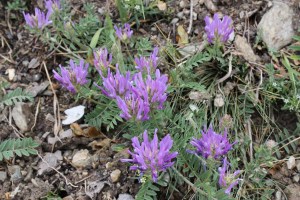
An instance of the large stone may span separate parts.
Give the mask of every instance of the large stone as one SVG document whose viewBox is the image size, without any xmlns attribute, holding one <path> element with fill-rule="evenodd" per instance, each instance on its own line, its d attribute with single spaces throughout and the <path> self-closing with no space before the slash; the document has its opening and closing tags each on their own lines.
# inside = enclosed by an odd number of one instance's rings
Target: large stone
<svg viewBox="0 0 300 200">
<path fill-rule="evenodd" d="M 282 2 L 276 2 L 278 1 L 274 2 L 274 6 L 263 16 L 258 26 L 258 33 L 266 44 L 269 50 L 273 50 L 277 51 L 291 42 L 294 35 L 295 34 L 293 28 L 292 23 L 294 15 L 293 13 L 293 9 L 289 7 L 290 6 Z"/>
</svg>

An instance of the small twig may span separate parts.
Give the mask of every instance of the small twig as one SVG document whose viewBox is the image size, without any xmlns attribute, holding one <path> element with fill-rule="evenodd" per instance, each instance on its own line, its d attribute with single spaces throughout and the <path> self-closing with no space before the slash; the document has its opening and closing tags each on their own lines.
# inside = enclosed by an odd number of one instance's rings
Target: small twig
<svg viewBox="0 0 300 200">
<path fill-rule="evenodd" d="M 73 184 L 68 180 L 66 176 L 65 176 L 55 168 L 49 165 L 49 163 L 45 160 L 44 160 L 42 156 L 38 153 L 37 155 L 40 157 L 43 162 L 47 164 L 49 168 L 53 169 L 55 171 L 61 176 L 65 179 L 66 185 L 69 185 L 76 188 L 79 187 Z"/>
<path fill-rule="evenodd" d="M 32 132 L 36 124 L 39 111 L 40 103 L 40 99 L 39 97 L 38 102 L 36 108 L 35 116 L 34 121 L 34 123 L 31 128 L 31 130 Z"/>
<path fill-rule="evenodd" d="M 190 0 L 190 15 L 189 26 L 187 32 L 189 35 L 191 33 L 193 21 L 193 0 Z"/>
<path fill-rule="evenodd" d="M 58 136 L 58 134 L 61 128 L 61 126 L 60 111 L 59 106 L 58 99 L 55 92 L 54 88 L 49 75 L 45 62 L 43 60 L 43 65 L 48 79 L 51 87 L 51 89 L 53 93 L 53 109 L 55 121 L 54 126 L 54 134 L 57 139 L 61 142 L 62 142 Z M 53 143 L 52 149 L 54 148 L 55 142 Z"/>
<path fill-rule="evenodd" d="M 300 137 L 299 137 L 297 138 L 296 138 L 284 145 L 278 149 L 278 151 L 285 147 L 286 146 L 300 139 Z"/>
<path fill-rule="evenodd" d="M 206 196 L 209 197 L 209 195 L 205 192 L 199 188 L 197 187 L 191 182 L 180 173 L 176 168 L 172 167 L 173 171 L 179 176 L 184 180 L 182 181 L 184 181 L 190 186 L 201 194 Z M 218 200 L 215 198 L 211 197 L 212 200 Z"/>
<path fill-rule="evenodd" d="M 229 65 L 228 63 L 229 67 L 227 74 L 223 77 L 217 80 L 216 83 L 217 84 L 219 84 L 223 82 L 231 76 L 232 70 L 232 54 L 230 54 L 229 59 Z"/>
<path fill-rule="evenodd" d="M 250 120 L 247 120 L 247 124 L 248 134 L 250 141 L 249 150 L 250 148 L 250 159 L 252 163 L 253 160 L 253 146 L 252 135 L 252 131 L 251 127 Z"/>
<path fill-rule="evenodd" d="M 256 102 L 260 101 L 259 100 L 259 91 L 261 84 L 262 86 L 263 80 L 263 74 L 261 69 L 257 69 L 260 71 L 260 81 L 256 89 Z"/>
<path fill-rule="evenodd" d="M 93 176 L 93 174 L 90 175 L 80 180 L 75 182 L 75 184 L 77 184 L 88 179 L 89 178 Z"/>
</svg>

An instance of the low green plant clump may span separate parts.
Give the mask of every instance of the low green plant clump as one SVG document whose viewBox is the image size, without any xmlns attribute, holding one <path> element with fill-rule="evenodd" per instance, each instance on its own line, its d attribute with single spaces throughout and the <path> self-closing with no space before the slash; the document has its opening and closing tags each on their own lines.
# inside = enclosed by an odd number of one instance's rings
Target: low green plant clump
<svg viewBox="0 0 300 200">
<path fill-rule="evenodd" d="M 275 66 L 270 64 L 263 68 L 252 68 L 240 58 L 227 52 L 226 45 L 234 35 L 233 22 L 229 16 L 219 17 L 217 13 L 211 18 L 207 16 L 204 21 L 208 44 L 205 49 L 177 63 L 177 50 L 173 44 L 153 47 L 148 38 L 136 36 L 129 23 L 114 24 L 107 13 L 104 22 L 98 19 L 91 4 L 85 5 L 86 14 L 76 19 L 72 15 L 69 7 L 64 1 L 48 0 L 45 5 L 46 11 L 35 8 L 35 14 L 24 13 L 24 18 L 30 31 L 35 34 L 53 50 L 62 53 L 71 59 L 68 63 L 59 66 L 59 70 L 53 70 L 55 79 L 78 99 L 86 99 L 94 103 L 94 109 L 84 117 L 86 122 L 98 128 L 106 127 L 107 131 L 121 132 L 123 137 L 132 140 L 132 148 L 129 152 L 131 157 L 120 161 L 131 163 L 130 169 L 136 171 L 141 187 L 135 199 L 156 199 L 159 194 L 168 197 L 175 193 L 195 199 L 269 199 L 278 184 L 269 178 L 266 168 L 273 166 L 276 161 L 274 155 L 276 146 L 285 145 L 276 140 L 273 146 L 267 145 L 266 140 L 275 131 L 281 133 L 285 131 L 272 119 L 271 111 L 274 105 L 284 103 L 281 109 L 299 110 L 298 86 L 298 73 L 285 56 L 281 61 L 288 72 L 285 78 L 276 78 L 278 71 Z M 139 4 L 143 10 L 147 10 L 141 1 L 133 8 L 132 1 L 116 1 L 122 20 L 129 18 L 119 6 L 125 4 L 133 10 Z M 259 124 L 254 124 L 253 117 L 260 118 Z M 293 145 L 295 141 L 289 140 L 288 146 Z M 165 187 L 164 192 L 159 192 Z"/>
</svg>

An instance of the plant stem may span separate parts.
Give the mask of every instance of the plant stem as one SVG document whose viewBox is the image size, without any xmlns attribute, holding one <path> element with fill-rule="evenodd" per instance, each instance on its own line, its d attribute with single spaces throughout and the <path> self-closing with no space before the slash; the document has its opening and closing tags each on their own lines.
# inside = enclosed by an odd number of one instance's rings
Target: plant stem
<svg viewBox="0 0 300 200">
<path fill-rule="evenodd" d="M 185 181 L 183 182 L 185 182 L 194 189 L 201 194 L 206 196 L 209 197 L 209 195 L 205 192 L 197 187 L 191 182 L 180 173 L 176 168 L 172 167 L 173 171 Z M 216 198 L 210 197 L 212 200 L 217 200 Z"/>
</svg>

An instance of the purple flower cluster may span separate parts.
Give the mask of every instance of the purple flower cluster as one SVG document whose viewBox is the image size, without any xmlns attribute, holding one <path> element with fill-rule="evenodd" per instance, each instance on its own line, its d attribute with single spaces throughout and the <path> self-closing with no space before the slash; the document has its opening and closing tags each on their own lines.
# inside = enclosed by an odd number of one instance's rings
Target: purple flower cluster
<svg viewBox="0 0 300 200">
<path fill-rule="evenodd" d="M 94 65 L 99 72 L 99 70 L 101 71 L 108 68 L 112 61 L 112 54 L 109 54 L 106 48 L 102 49 L 99 49 L 95 51 L 94 52 Z"/>
<path fill-rule="evenodd" d="M 106 49 L 99 52 L 101 53 L 95 53 L 94 58 L 94 64 L 98 70 L 103 82 L 102 86 L 95 85 L 102 91 L 102 93 L 108 97 L 116 100 L 117 104 L 121 111 L 120 116 L 125 119 L 128 120 L 132 119 L 140 121 L 144 121 L 150 119 L 149 115 L 151 110 L 162 109 L 163 105 L 167 98 L 166 90 L 167 90 L 168 77 L 165 75 L 161 75 L 160 71 L 159 69 L 153 70 L 152 67 L 156 68 L 158 59 L 157 56 L 158 52 L 158 48 L 155 48 L 149 59 L 147 67 L 149 69 L 147 74 L 143 74 L 141 71 L 132 75 L 128 70 L 124 76 L 120 71 L 117 65 L 116 69 L 116 73 L 114 75 L 111 70 L 108 66 L 111 61 L 111 55 L 108 54 Z M 98 68 L 105 67 L 107 70 L 106 76 L 104 76 L 104 72 L 100 69 Z M 154 77 L 152 77 L 152 71 L 155 72 Z"/>
<path fill-rule="evenodd" d="M 121 159 L 122 162 L 130 162 L 135 164 L 129 168 L 132 170 L 139 170 L 142 176 L 151 174 L 153 182 L 157 182 L 159 174 L 159 172 L 164 171 L 173 165 L 172 159 L 173 159 L 177 156 L 178 152 L 170 152 L 171 147 L 172 149 L 173 141 L 169 134 L 164 137 L 158 145 L 157 128 L 154 133 L 153 141 L 149 141 L 147 130 L 143 134 L 143 141 L 144 142 L 140 143 L 137 137 L 132 138 L 132 145 L 134 149 L 133 152 L 129 151 L 129 153 L 132 157 L 132 159 Z"/>
<path fill-rule="evenodd" d="M 122 28 L 115 25 L 114 28 L 116 32 L 117 37 L 122 41 L 126 41 L 126 40 L 131 38 L 133 33 L 133 31 L 131 29 L 129 24 L 127 23 L 124 24 L 124 29 L 122 29 Z"/>
<path fill-rule="evenodd" d="M 60 82 L 62 86 L 69 90 L 70 92 L 75 93 L 77 92 L 77 86 L 86 84 L 88 82 L 86 78 L 88 74 L 88 63 L 86 63 L 85 65 L 84 60 L 80 60 L 80 62 L 78 66 L 71 58 L 70 63 L 70 68 L 69 70 L 64 67 L 60 66 L 62 65 L 59 66 L 61 70 L 61 75 L 60 75 L 54 70 L 53 69 L 54 77 L 54 78 Z"/>
<path fill-rule="evenodd" d="M 98 87 L 102 92 L 102 93 L 108 97 L 115 99 L 119 96 L 123 97 L 127 97 L 129 95 L 132 88 L 130 71 L 128 71 L 125 75 L 121 74 L 118 67 L 116 69 L 116 73 L 115 75 L 112 73 L 110 68 L 108 68 L 107 75 L 105 78 L 101 70 L 99 70 L 99 72 L 102 78 L 103 82 L 103 87 L 98 86 Z"/>
<path fill-rule="evenodd" d="M 241 172 L 242 171 L 238 170 L 233 173 L 234 174 L 228 173 L 228 163 L 226 156 L 223 161 L 223 166 L 218 168 L 219 174 L 219 185 L 226 188 L 225 192 L 226 194 L 230 194 L 232 188 L 236 186 L 242 179 L 238 178 L 236 178 Z"/>
<path fill-rule="evenodd" d="M 45 6 L 48 11 L 47 12 L 42 12 L 40 9 L 36 8 L 35 7 L 35 12 L 34 16 L 33 14 L 31 15 L 28 13 L 23 12 L 23 15 L 25 19 L 27 25 L 31 27 L 31 28 L 35 28 L 42 29 L 48 25 L 52 23 L 52 22 L 50 19 L 51 16 L 55 10 L 59 10 L 61 8 L 60 5 L 60 1 L 58 0 L 45 0 Z"/>
<path fill-rule="evenodd" d="M 232 148 L 232 147 L 236 142 L 232 143 L 231 145 L 227 137 L 227 131 L 225 130 L 223 134 L 219 134 L 215 132 L 214 131 L 211 125 L 208 130 L 206 130 L 202 131 L 202 138 L 198 139 L 193 138 L 191 142 L 190 143 L 197 149 L 194 151 L 188 150 L 189 153 L 192 153 L 197 155 L 199 154 L 205 158 L 209 158 L 220 159 L 221 157 L 226 155 Z M 219 185 L 222 187 L 227 187 L 225 191 L 226 194 L 230 194 L 231 189 L 236 186 L 241 179 L 236 179 L 236 175 L 237 177 L 241 172 L 242 171 L 237 171 L 232 174 L 227 173 L 228 168 L 228 164 L 226 156 L 223 160 L 223 166 L 218 168 L 219 174 Z"/>
<path fill-rule="evenodd" d="M 155 71 L 157 67 L 158 63 L 158 54 L 159 50 L 158 47 L 155 47 L 149 58 L 144 57 L 136 58 L 135 59 L 136 66 L 134 67 L 140 71 L 147 70 L 147 73 L 150 74 L 150 73 Z"/>
<path fill-rule="evenodd" d="M 52 23 L 52 21 L 50 19 L 50 15 L 43 12 L 41 10 L 37 8 L 35 8 L 35 15 L 31 15 L 28 13 L 23 12 L 24 17 L 27 25 L 31 27 L 31 28 L 35 28 L 42 29 L 46 26 Z"/>
<path fill-rule="evenodd" d="M 234 31 L 232 25 L 232 19 L 228 16 L 224 16 L 222 21 L 220 19 L 217 13 L 215 13 L 213 19 L 207 16 L 205 18 L 206 27 L 205 25 L 205 30 L 208 38 L 208 42 L 211 43 L 221 42 L 223 43 L 227 42 L 230 36 L 233 32 Z"/>
<path fill-rule="evenodd" d="M 212 127 L 208 127 L 210 128 L 207 130 L 202 131 L 202 138 L 198 139 L 193 138 L 191 142 L 192 145 L 196 148 L 195 152 L 191 151 L 190 152 L 197 154 L 199 154 L 206 158 L 211 157 L 217 159 L 218 159 L 222 156 L 227 154 L 229 150 L 231 150 L 233 145 L 236 143 L 230 144 L 230 143 L 227 137 L 227 131 L 225 130 L 223 135 L 215 132 L 214 131 Z"/>
<path fill-rule="evenodd" d="M 50 15 L 57 10 L 60 10 L 61 8 L 60 0 L 45 0 L 45 6 L 48 11 L 48 12 Z"/>
</svg>

